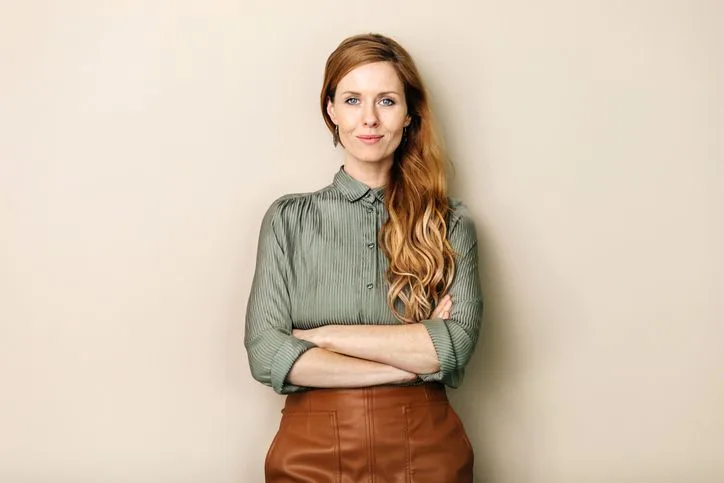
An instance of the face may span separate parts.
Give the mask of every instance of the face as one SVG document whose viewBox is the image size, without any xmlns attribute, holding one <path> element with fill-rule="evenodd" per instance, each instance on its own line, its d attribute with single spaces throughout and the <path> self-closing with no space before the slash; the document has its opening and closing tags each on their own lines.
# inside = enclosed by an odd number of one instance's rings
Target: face
<svg viewBox="0 0 724 483">
<path fill-rule="evenodd" d="M 327 102 L 327 111 L 331 119 L 338 127 L 340 140 L 346 151 L 346 162 L 387 163 L 391 166 L 394 152 L 401 142 L 404 128 L 410 124 L 404 92 L 404 86 L 392 64 L 388 62 L 376 62 L 357 67 L 341 79 L 337 86 L 334 99 Z"/>
</svg>

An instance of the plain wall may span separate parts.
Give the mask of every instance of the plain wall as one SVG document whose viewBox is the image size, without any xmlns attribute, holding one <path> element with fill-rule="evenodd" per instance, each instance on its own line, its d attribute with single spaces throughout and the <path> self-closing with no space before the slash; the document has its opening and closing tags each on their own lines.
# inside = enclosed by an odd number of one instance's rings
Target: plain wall
<svg viewBox="0 0 724 483">
<path fill-rule="evenodd" d="M 453 162 L 451 194 L 464 200 L 477 221 L 486 304 L 485 329 L 463 387 L 450 393 L 475 446 L 477 481 L 495 483 L 715 483 L 724 481 L 724 141 L 724 3 L 715 1 L 367 1 L 88 1 L 3 1 L 0 21 L 0 483 L 261 483 L 263 458 L 278 423 L 283 398 L 251 379 L 242 342 L 244 310 L 253 272 L 259 223 L 268 204 L 282 193 L 312 191 L 329 184 L 342 159 L 320 117 L 318 97 L 325 58 L 347 35 L 373 31 L 394 36 L 413 54 L 427 82 Z"/>
</svg>

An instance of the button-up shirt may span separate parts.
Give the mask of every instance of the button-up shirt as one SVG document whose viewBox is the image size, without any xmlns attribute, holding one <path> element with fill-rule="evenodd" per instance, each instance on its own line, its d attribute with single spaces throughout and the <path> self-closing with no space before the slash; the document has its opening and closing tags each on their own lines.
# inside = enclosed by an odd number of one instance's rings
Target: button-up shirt
<svg viewBox="0 0 724 483">
<path fill-rule="evenodd" d="M 315 192 L 285 195 L 274 201 L 263 216 L 259 237 L 255 271 L 246 311 L 245 344 L 253 377 L 281 394 L 310 389 L 290 384 L 286 378 L 295 361 L 315 344 L 293 337 L 292 328 L 309 329 L 331 324 L 393 325 L 401 323 L 388 307 L 386 298 L 389 287 L 385 280 L 388 259 L 378 245 L 378 232 L 387 218 L 383 187 L 371 188 L 350 176 L 341 166 L 335 175 L 332 184 Z M 456 388 L 463 379 L 465 367 L 477 343 L 483 307 L 478 271 L 477 237 L 474 222 L 465 206 L 458 200 L 449 197 L 448 238 L 455 253 L 455 274 L 449 291 L 453 301 L 450 319 L 432 318 L 419 321 L 427 330 L 438 356 L 440 371 L 420 375 L 421 382 L 439 381 Z M 398 299 L 395 306 L 402 311 L 402 303 Z"/>
</svg>

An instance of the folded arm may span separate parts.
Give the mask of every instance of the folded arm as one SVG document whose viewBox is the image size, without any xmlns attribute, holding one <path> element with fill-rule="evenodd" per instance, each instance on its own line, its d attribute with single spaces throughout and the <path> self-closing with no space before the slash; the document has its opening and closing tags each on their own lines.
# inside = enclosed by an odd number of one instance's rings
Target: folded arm
<svg viewBox="0 0 724 483">
<path fill-rule="evenodd" d="M 407 324 L 403 325 L 329 325 L 307 330 L 294 330 L 293 334 L 298 338 L 313 343 L 317 346 L 333 352 L 393 366 L 417 374 L 434 373 L 440 369 L 437 353 L 428 332 L 422 324 Z M 452 304 L 449 294 L 440 301 L 433 314 L 434 317 L 448 318 Z"/>
<path fill-rule="evenodd" d="M 322 388 L 363 387 L 386 384 L 394 384 L 410 382 L 417 379 L 417 374 L 390 365 L 340 354 L 320 348 L 312 348 L 299 357 L 292 367 L 286 380 L 293 385 Z"/>
<path fill-rule="evenodd" d="M 244 341 L 252 375 L 258 381 L 273 388 L 277 392 L 282 394 L 305 390 L 311 387 L 357 387 L 408 382 L 417 378 L 416 374 L 383 363 L 356 358 L 332 352 L 318 347 L 315 343 L 295 337 L 292 333 L 291 305 L 286 287 L 286 272 L 284 258 L 284 249 L 279 234 L 278 201 L 269 208 L 263 219 L 259 237 L 255 272 L 247 305 Z"/>
<path fill-rule="evenodd" d="M 456 388 L 462 373 L 476 346 L 482 317 L 483 303 L 478 271 L 477 238 L 474 224 L 464 209 L 450 232 L 450 242 L 456 252 L 456 272 L 449 291 L 452 303 L 442 301 L 430 317 L 415 324 L 374 326 L 346 325 L 333 325 L 294 332 L 297 337 L 334 352 L 383 363 L 419 374 L 424 381 L 440 381 Z"/>
</svg>

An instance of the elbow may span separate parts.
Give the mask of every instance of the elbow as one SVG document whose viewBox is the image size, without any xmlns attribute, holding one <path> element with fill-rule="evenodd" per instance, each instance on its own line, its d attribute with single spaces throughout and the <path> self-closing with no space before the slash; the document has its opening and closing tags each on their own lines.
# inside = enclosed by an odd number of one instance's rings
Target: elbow
<svg viewBox="0 0 724 483">
<path fill-rule="evenodd" d="M 264 356 L 264 352 L 259 350 L 259 347 L 247 341 L 245 344 L 248 358 L 248 362 L 252 378 L 257 381 L 267 386 L 271 386 L 271 364 L 267 357 Z"/>
<path fill-rule="evenodd" d="M 420 363 L 415 372 L 419 374 L 427 374 L 436 373 L 441 370 L 441 365 L 436 352 L 433 349 L 433 354 L 429 357 L 422 361 Z"/>
<path fill-rule="evenodd" d="M 476 343 L 476 338 L 460 334 L 456 341 L 451 341 L 449 346 L 444 350 L 442 354 L 438 354 L 437 365 L 437 371 L 446 374 L 450 374 L 464 370 L 468 364 L 474 352 Z"/>
<path fill-rule="evenodd" d="M 435 372 L 440 371 L 444 373 L 449 373 L 463 369 L 467 365 L 477 341 L 477 331 L 467 329 L 459 323 L 454 323 L 451 321 L 446 321 L 442 323 L 432 321 L 425 323 L 431 341 L 434 348 L 434 360 L 428 365 L 435 366 L 436 370 L 431 372 Z"/>
<path fill-rule="evenodd" d="M 262 384 L 267 386 L 271 386 L 271 372 L 267 365 L 263 364 L 258 361 L 253 361 L 250 357 L 249 363 L 250 367 L 250 371 L 253 379 Z"/>
<path fill-rule="evenodd" d="M 270 371 L 254 365 L 255 364 L 250 364 L 251 374 L 254 380 L 258 382 L 267 386 L 271 386 L 271 376 Z"/>
<path fill-rule="evenodd" d="M 271 387 L 274 391 L 281 394 L 298 389 L 291 387 L 286 381 L 290 368 L 303 352 L 314 345 L 300 340 L 299 340 L 281 331 L 275 330 L 268 330 L 247 338 L 245 344 L 252 377 L 263 385 Z"/>
<path fill-rule="evenodd" d="M 449 371 L 460 371 L 465 369 L 473 355 L 477 342 L 477 333 L 473 334 L 464 333 L 460 335 L 458 342 L 453 344 L 453 363 Z"/>
<path fill-rule="evenodd" d="M 467 352 L 466 356 L 462 358 L 458 358 L 454 367 L 454 370 L 457 371 L 464 370 L 465 368 L 468 364 L 472 356 L 474 349 L 472 349 L 468 352 Z"/>
</svg>

